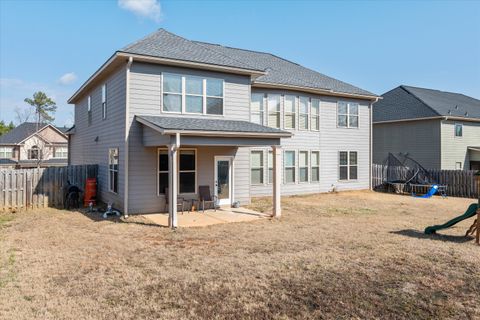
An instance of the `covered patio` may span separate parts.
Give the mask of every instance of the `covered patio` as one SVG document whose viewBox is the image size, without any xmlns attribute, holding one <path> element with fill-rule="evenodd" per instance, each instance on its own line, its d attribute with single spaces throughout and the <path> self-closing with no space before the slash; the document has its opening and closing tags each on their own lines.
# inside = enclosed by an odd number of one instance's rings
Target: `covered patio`
<svg viewBox="0 0 480 320">
<path fill-rule="evenodd" d="M 280 139 L 290 137 L 291 133 L 245 121 L 165 116 L 135 116 L 136 121 L 142 124 L 143 130 L 143 147 L 154 147 L 159 150 L 159 166 L 165 167 L 158 172 L 163 175 L 157 187 L 165 196 L 165 209 L 168 209 L 168 215 L 145 216 L 158 220 L 159 224 L 165 223 L 166 216 L 168 226 L 172 228 L 188 225 L 201 225 L 200 220 L 204 219 L 204 224 L 241 221 L 258 219 L 260 215 L 250 212 L 229 209 L 239 199 L 250 199 L 250 178 L 249 147 L 272 147 L 272 173 L 273 217 L 281 217 L 280 192 L 282 165 Z M 223 210 L 216 213 L 201 214 L 195 213 L 182 216 L 179 224 L 178 205 L 185 201 L 184 196 L 189 200 L 199 199 L 199 187 L 203 184 L 211 187 L 215 197 L 215 206 L 222 206 Z M 184 167 L 188 167 L 188 161 L 195 166 L 195 174 L 191 173 L 189 181 Z M 160 156 L 161 151 L 164 156 Z M 189 182 L 194 179 L 194 183 Z M 229 215 L 224 214 L 229 211 Z M 192 154 L 188 155 L 189 150 Z"/>
</svg>

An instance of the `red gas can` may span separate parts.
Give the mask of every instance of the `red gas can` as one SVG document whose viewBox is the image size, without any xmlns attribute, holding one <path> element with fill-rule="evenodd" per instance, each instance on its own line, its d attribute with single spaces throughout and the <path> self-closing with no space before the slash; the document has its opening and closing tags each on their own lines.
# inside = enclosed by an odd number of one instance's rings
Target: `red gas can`
<svg viewBox="0 0 480 320">
<path fill-rule="evenodd" d="M 87 178 L 86 181 L 84 197 L 84 205 L 85 207 L 89 206 L 90 203 L 93 203 L 93 205 L 96 205 L 96 187 L 97 185 L 96 178 Z"/>
</svg>

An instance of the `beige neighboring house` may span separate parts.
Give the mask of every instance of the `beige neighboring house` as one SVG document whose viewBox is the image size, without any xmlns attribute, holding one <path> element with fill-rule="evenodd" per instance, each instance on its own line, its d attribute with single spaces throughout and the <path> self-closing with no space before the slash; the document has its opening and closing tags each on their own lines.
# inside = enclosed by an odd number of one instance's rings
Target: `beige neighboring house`
<svg viewBox="0 0 480 320">
<path fill-rule="evenodd" d="M 0 136 L 0 168 L 32 168 L 37 167 L 66 166 L 68 162 L 68 139 L 65 134 L 66 128 L 57 127 L 50 124 L 39 124 L 31 122 L 25 122 L 16 127 L 12 130 L 4 135 Z"/>
</svg>

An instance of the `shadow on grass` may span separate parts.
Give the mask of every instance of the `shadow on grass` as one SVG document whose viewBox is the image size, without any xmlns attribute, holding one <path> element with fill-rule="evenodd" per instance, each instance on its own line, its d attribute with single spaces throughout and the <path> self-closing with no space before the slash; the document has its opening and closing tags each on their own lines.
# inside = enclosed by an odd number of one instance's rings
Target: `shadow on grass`
<svg viewBox="0 0 480 320">
<path fill-rule="evenodd" d="M 120 216 L 111 215 L 106 218 L 103 218 L 103 212 L 90 212 L 82 210 L 76 211 L 89 219 L 94 222 L 101 222 L 108 221 L 116 223 L 127 224 L 134 224 L 143 226 L 163 228 L 168 228 L 168 227 L 151 222 L 139 216 L 135 215 L 131 215 L 127 218 Z"/>
<path fill-rule="evenodd" d="M 428 235 L 420 231 L 412 229 L 406 229 L 404 230 L 394 231 L 390 231 L 390 233 L 395 234 L 421 239 L 426 239 L 447 242 L 464 243 L 472 240 L 474 238 L 470 237 L 461 235 L 463 236 L 450 235 L 434 234 L 428 234 Z"/>
</svg>

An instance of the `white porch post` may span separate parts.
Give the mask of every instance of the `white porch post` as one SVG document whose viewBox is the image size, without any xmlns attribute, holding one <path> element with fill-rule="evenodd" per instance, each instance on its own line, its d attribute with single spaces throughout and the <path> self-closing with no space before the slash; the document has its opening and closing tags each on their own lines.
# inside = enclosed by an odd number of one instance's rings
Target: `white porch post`
<svg viewBox="0 0 480 320">
<path fill-rule="evenodd" d="M 272 146 L 273 170 L 273 179 L 272 183 L 273 187 L 273 217 L 278 218 L 281 216 L 281 171 L 282 173 L 281 166 L 281 146 Z"/>
<path fill-rule="evenodd" d="M 180 145 L 180 136 L 177 132 L 174 142 L 169 145 L 169 208 L 169 227 L 176 228 L 178 224 L 177 217 L 177 200 L 178 180 L 177 159 L 178 149 Z"/>
</svg>

